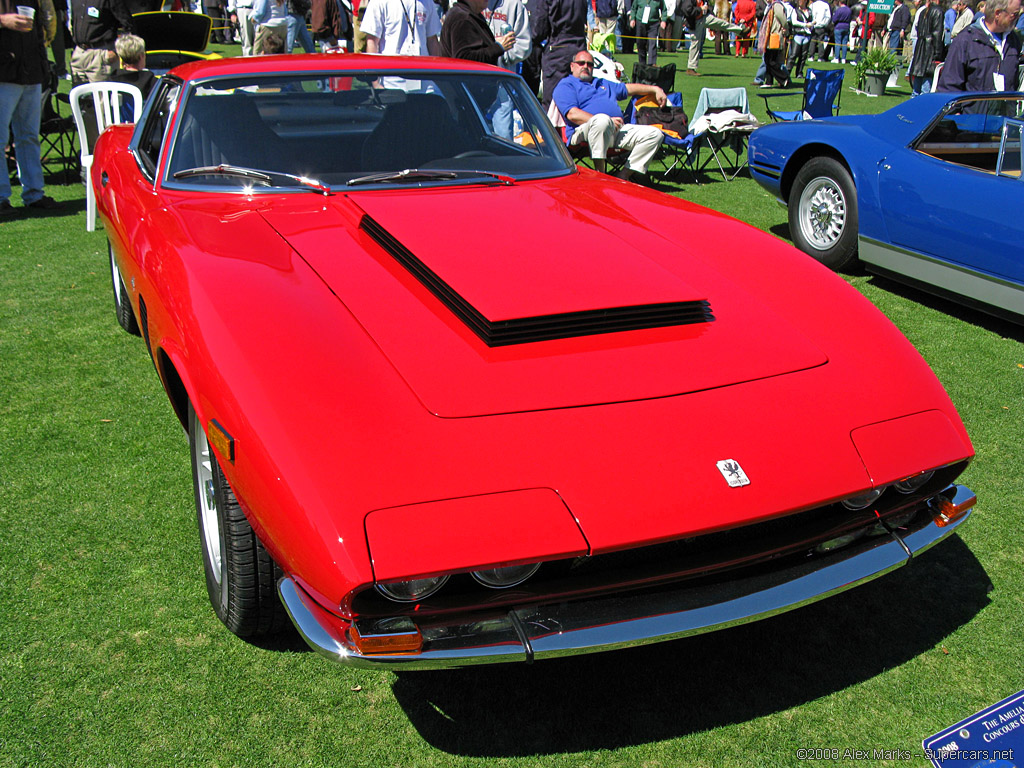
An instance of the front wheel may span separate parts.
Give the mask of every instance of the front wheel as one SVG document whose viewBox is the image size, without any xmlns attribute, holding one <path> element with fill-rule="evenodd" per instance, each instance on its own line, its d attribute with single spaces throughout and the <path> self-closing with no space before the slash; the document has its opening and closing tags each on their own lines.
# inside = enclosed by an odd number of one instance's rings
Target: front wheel
<svg viewBox="0 0 1024 768">
<path fill-rule="evenodd" d="M 115 315 L 118 323 L 122 329 L 131 334 L 137 336 L 141 335 L 139 326 L 135 317 L 128 291 L 118 267 L 110 242 L 108 240 L 108 253 L 114 298 Z"/>
<path fill-rule="evenodd" d="M 211 448 L 206 434 L 190 402 L 188 418 L 195 504 L 202 549 L 208 595 L 217 617 L 235 634 L 244 638 L 263 638 L 275 635 L 288 625 L 287 614 L 276 593 L 276 580 L 282 573 L 253 531 L 221 469 L 217 458 Z"/>
<path fill-rule="evenodd" d="M 848 170 L 838 161 L 829 157 L 816 157 L 805 164 L 796 175 L 788 200 L 788 214 L 790 229 L 794 244 L 803 251 L 834 271 L 845 270 L 857 260 L 858 219 L 856 189 Z"/>
</svg>

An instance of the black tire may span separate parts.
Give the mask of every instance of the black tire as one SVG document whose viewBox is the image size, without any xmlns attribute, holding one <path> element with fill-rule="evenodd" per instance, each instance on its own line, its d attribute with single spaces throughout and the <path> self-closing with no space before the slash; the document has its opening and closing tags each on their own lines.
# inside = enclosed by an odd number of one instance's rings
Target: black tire
<svg viewBox="0 0 1024 768">
<path fill-rule="evenodd" d="M 111 245 L 108 240 L 108 253 L 114 298 L 115 316 L 121 328 L 130 334 L 137 336 L 141 335 L 128 292 L 116 262 Z"/>
<path fill-rule="evenodd" d="M 280 634 L 289 624 L 286 611 L 277 594 L 276 583 L 282 572 L 254 533 L 223 473 L 193 408 L 189 402 L 188 417 L 195 503 L 208 594 L 216 615 L 230 631 L 242 638 L 253 639 L 267 638 Z"/>
<path fill-rule="evenodd" d="M 858 245 L 858 215 L 856 191 L 852 178 L 841 162 L 829 157 L 816 157 L 807 162 L 797 173 L 788 200 L 788 214 L 790 231 L 794 244 L 803 251 L 834 271 L 844 270 L 856 262 Z"/>
</svg>

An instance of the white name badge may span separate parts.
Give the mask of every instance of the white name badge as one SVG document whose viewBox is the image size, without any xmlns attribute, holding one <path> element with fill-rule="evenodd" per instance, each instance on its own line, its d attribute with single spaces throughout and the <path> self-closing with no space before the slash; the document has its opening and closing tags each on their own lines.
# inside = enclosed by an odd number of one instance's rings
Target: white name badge
<svg viewBox="0 0 1024 768">
<path fill-rule="evenodd" d="M 651 6 L 648 5 L 644 8 L 642 16 L 642 24 L 648 24 L 650 19 L 651 11 Z"/>
<path fill-rule="evenodd" d="M 998 72 L 993 73 L 994 87 L 994 91 L 1005 91 L 1004 75 Z"/>
<path fill-rule="evenodd" d="M 99 18 L 100 14 L 100 10 L 95 7 L 89 7 L 87 10 L 87 15 L 92 18 Z"/>
</svg>

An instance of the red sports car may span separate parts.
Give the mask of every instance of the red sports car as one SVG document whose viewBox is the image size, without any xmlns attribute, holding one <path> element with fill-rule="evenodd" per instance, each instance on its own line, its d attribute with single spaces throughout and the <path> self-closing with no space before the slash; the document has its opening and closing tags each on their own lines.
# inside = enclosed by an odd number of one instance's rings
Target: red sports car
<svg viewBox="0 0 1024 768">
<path fill-rule="evenodd" d="M 972 457 L 972 445 L 947 394 L 909 342 L 857 291 L 796 249 L 731 218 L 633 184 L 575 167 L 521 78 L 501 70 L 459 61 L 353 55 L 264 57 L 190 63 L 174 70 L 153 90 L 138 126 L 113 126 L 98 141 L 91 179 L 108 237 L 117 317 L 124 329 L 140 333 L 191 444 L 195 502 L 208 589 L 215 613 L 243 638 L 281 631 L 289 618 L 313 648 L 341 662 L 415 669 L 546 658 L 672 639 L 777 614 L 883 575 L 947 536 L 966 518 L 975 496 L 954 481 Z"/>
</svg>

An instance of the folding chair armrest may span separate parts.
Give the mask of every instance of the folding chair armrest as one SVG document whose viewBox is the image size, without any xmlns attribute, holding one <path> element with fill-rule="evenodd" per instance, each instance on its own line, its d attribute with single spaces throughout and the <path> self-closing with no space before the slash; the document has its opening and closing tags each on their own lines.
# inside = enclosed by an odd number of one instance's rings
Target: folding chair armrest
<svg viewBox="0 0 1024 768">
<path fill-rule="evenodd" d="M 766 94 L 756 94 L 765 100 L 767 104 L 767 99 L 782 97 L 803 96 L 803 91 L 791 91 L 789 92 L 781 92 Z"/>
</svg>

